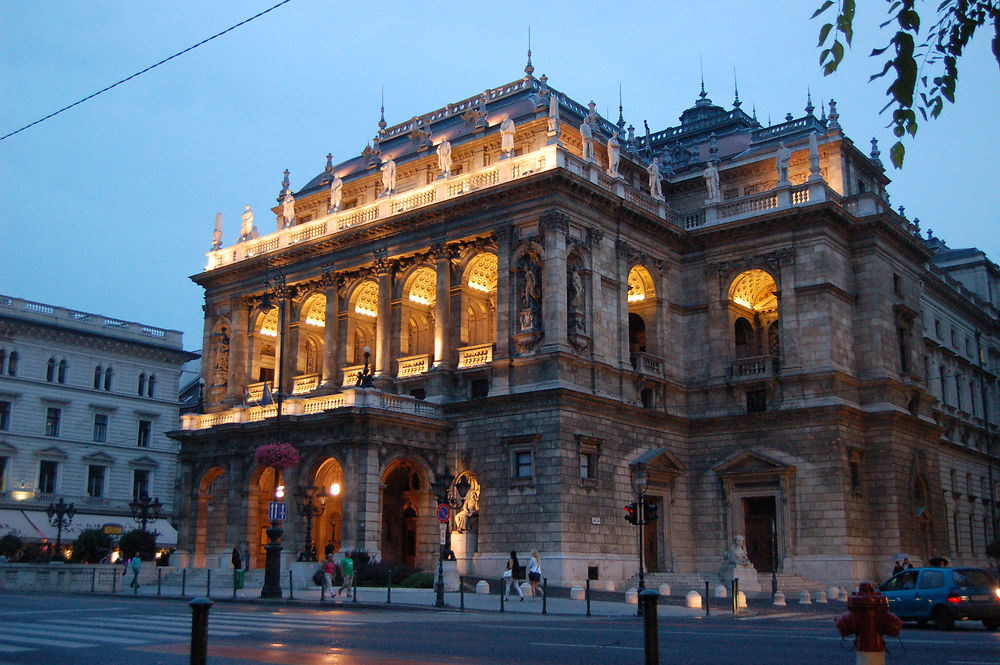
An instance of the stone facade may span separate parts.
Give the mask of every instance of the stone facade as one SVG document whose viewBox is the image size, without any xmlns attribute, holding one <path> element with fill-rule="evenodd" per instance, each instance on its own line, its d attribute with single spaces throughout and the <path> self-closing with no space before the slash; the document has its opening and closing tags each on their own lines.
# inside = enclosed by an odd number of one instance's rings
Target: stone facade
<svg viewBox="0 0 1000 665">
<path fill-rule="evenodd" d="M 983 393 L 977 411 L 950 409 L 923 372 L 924 356 L 938 353 L 926 330 L 926 312 L 938 311 L 979 340 L 987 360 L 982 367 L 964 355 L 962 386 L 986 384 L 991 413 L 997 414 L 998 308 L 958 279 L 998 287 L 998 269 L 984 257 L 970 273 L 934 265 L 941 251 L 918 236 L 918 227 L 887 206 L 886 177 L 878 161 L 859 152 L 837 123 L 812 113 L 766 129 L 738 108 L 726 111 L 702 95 L 677 126 L 639 137 L 531 76 L 395 126 L 384 125 L 361 156 L 328 168 L 294 194 L 296 225 L 209 252 L 206 270 L 192 278 L 205 288 L 205 413 L 188 415 L 174 437 L 181 442 L 181 546 L 202 566 L 245 539 L 261 566 L 265 507 L 275 483 L 272 471 L 253 466 L 253 449 L 280 436 L 302 450 L 304 462 L 283 474 L 285 488 L 315 487 L 324 500 L 308 531 L 294 504 L 286 526 L 286 555 L 307 548 L 363 549 L 394 563 L 430 568 L 440 549 L 435 507 L 446 492 L 462 516 L 449 524 L 450 544 L 462 572 L 498 576 L 510 550 L 540 550 L 549 582 L 568 584 L 592 577 L 620 584 L 636 574 L 639 543 L 636 528 L 622 519 L 622 506 L 635 500 L 632 477 L 643 469 L 659 518 L 645 529 L 643 555 L 650 572 L 716 575 L 734 535 L 746 535 L 747 553 L 757 570 L 841 583 L 885 574 L 901 549 L 917 560 L 946 553 L 960 562 L 981 563 L 998 489 L 991 469 Z M 975 479 L 974 521 L 959 518 L 957 542 L 948 527 L 959 490 L 948 487 L 946 468 Z M 609 175 L 605 143 L 616 132 L 624 138 L 616 178 Z M 650 194 L 648 168 L 653 156 L 660 159 L 664 200 Z M 507 115 L 516 123 L 514 152 L 501 152 L 500 124 Z M 393 189 L 384 191 L 379 165 L 391 158 L 397 170 Z M 444 173 L 432 147 L 448 140 L 452 167 Z M 788 148 L 788 182 L 778 180 L 776 154 Z M 595 137 L 587 157 L 579 126 L 584 122 Z M 344 205 L 330 205 L 333 182 Z M 279 419 L 270 387 L 283 399 Z"/>
</svg>

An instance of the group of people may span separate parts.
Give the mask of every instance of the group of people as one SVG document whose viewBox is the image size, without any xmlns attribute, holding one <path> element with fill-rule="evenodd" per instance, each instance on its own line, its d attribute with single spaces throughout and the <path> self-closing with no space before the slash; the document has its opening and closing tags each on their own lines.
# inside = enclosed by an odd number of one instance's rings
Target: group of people
<svg viewBox="0 0 1000 665">
<path fill-rule="evenodd" d="M 346 590 L 348 599 L 352 596 L 354 575 L 355 571 L 353 559 L 345 552 L 339 563 L 335 563 L 335 557 L 333 552 L 329 552 L 322 566 L 323 574 L 323 590 L 332 597 L 339 597 L 341 593 Z M 338 568 L 342 577 L 342 583 L 335 593 L 333 589 L 334 577 Z"/>
<path fill-rule="evenodd" d="M 512 550 L 503 574 L 503 592 L 505 599 L 509 599 L 511 587 L 515 590 L 522 601 L 524 600 L 524 595 L 520 587 L 520 582 L 523 578 L 523 569 L 519 562 L 516 551 Z M 536 597 L 542 593 L 539 587 L 542 571 L 540 553 L 536 550 L 532 550 L 528 566 L 527 576 L 532 597 Z"/>
</svg>

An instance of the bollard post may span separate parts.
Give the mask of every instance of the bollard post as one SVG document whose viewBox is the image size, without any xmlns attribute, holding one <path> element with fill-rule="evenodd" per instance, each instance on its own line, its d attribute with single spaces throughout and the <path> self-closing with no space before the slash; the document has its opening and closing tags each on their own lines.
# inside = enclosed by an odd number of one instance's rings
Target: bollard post
<svg viewBox="0 0 1000 665">
<path fill-rule="evenodd" d="M 117 581 L 118 577 L 117 570 L 115 570 L 112 576 L 112 592 L 114 595 L 117 591 Z"/>
<path fill-rule="evenodd" d="M 161 596 L 162 586 L 162 569 L 157 566 L 157 596 Z"/>
<path fill-rule="evenodd" d="M 739 613 L 739 579 L 734 577 L 733 582 L 733 614 L 735 615 Z"/>
<path fill-rule="evenodd" d="M 500 612 L 503 613 L 505 612 L 505 596 L 510 586 L 501 590 L 500 597 Z M 507 583 L 505 579 L 506 578 L 502 578 L 502 579 L 506 585 Z"/>
<path fill-rule="evenodd" d="M 589 577 L 586 581 L 585 589 L 586 605 L 586 616 L 591 616 L 591 597 L 590 590 L 591 586 Z"/>
<path fill-rule="evenodd" d="M 547 614 L 547 578 L 543 578 L 543 582 L 542 587 L 543 593 L 542 614 Z"/>
<path fill-rule="evenodd" d="M 460 610 L 465 610 L 464 601 L 464 584 L 462 583 L 461 576 L 459 576 L 459 580 L 460 602 Z"/>
<path fill-rule="evenodd" d="M 358 592 L 357 575 L 355 575 L 354 581 L 352 585 L 353 602 L 356 603 L 358 602 Z"/>
<path fill-rule="evenodd" d="M 207 580 L 206 597 L 211 597 L 211 577 L 212 569 L 207 569 Z"/>
<path fill-rule="evenodd" d="M 187 569 L 185 568 L 186 569 L 182 569 L 182 589 L 181 594 L 182 596 L 186 595 L 186 579 Z"/>
<path fill-rule="evenodd" d="M 190 665 L 207 665 L 208 614 L 214 602 L 207 598 L 196 598 L 189 602 L 192 609 L 191 649 L 190 658 Z"/>
<path fill-rule="evenodd" d="M 293 572 L 294 571 L 290 570 L 288 572 L 289 579 L 288 583 L 289 589 L 289 600 L 294 599 Z"/>
<path fill-rule="evenodd" d="M 710 617 L 710 594 L 709 596 L 710 588 L 710 583 L 707 579 L 705 582 L 705 615 Z"/>
<path fill-rule="evenodd" d="M 391 603 L 391 593 L 392 575 L 392 571 L 390 568 L 387 573 L 387 594 L 386 603 L 389 604 Z"/>
<path fill-rule="evenodd" d="M 97 570 L 95 567 L 92 571 L 91 592 L 95 592 L 96 584 L 96 574 Z"/>
<path fill-rule="evenodd" d="M 237 596 L 237 569 L 233 568 L 233 593 L 232 597 L 235 599 Z"/>
<path fill-rule="evenodd" d="M 643 607 L 645 665 L 659 665 L 659 645 L 658 634 L 657 605 L 659 594 L 654 590 L 646 588 L 639 596 L 639 602 Z"/>
</svg>

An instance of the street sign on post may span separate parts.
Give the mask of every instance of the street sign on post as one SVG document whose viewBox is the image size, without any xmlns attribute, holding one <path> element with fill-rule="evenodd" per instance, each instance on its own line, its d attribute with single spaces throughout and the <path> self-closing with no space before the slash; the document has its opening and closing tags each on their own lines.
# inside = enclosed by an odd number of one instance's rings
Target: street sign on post
<svg viewBox="0 0 1000 665">
<path fill-rule="evenodd" d="M 273 501 L 269 503 L 268 518 L 273 521 L 286 519 L 286 504 L 283 502 Z"/>
<path fill-rule="evenodd" d="M 440 503 L 437 508 L 436 515 L 439 522 L 444 523 L 448 522 L 450 518 L 451 510 L 450 506 L 444 503 Z"/>
</svg>

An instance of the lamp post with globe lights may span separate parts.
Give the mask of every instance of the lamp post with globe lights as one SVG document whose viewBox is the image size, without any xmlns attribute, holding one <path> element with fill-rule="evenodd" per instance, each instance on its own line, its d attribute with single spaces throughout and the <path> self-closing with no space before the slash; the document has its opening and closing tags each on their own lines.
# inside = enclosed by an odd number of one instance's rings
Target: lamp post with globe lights
<svg viewBox="0 0 1000 665">
<path fill-rule="evenodd" d="M 133 519 L 140 525 L 140 529 L 145 532 L 148 523 L 154 522 L 159 518 L 162 508 L 162 504 L 157 497 L 151 500 L 147 495 L 144 494 L 132 500 L 129 505 Z"/>
<path fill-rule="evenodd" d="M 46 514 L 48 518 L 50 525 L 57 528 L 57 535 L 56 552 L 61 554 L 61 535 L 63 530 L 69 527 L 76 514 L 76 510 L 73 502 L 67 505 L 61 496 L 57 502 L 50 503 L 46 510 Z"/>
</svg>

